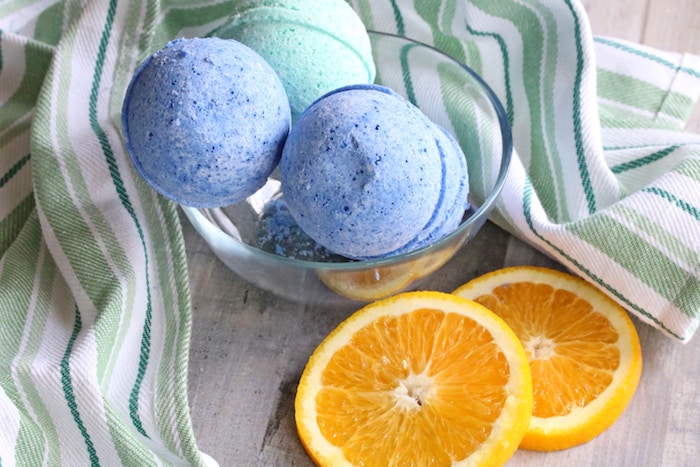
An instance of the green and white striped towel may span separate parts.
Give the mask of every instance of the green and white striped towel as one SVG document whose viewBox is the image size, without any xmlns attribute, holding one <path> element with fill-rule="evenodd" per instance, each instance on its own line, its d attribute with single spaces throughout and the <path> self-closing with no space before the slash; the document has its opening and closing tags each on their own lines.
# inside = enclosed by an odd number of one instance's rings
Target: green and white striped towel
<svg viewBox="0 0 700 467">
<path fill-rule="evenodd" d="M 153 193 L 134 173 L 125 154 L 119 127 L 121 100 L 131 74 L 142 58 L 177 36 L 203 36 L 225 23 L 232 1 L 118 1 L 0 0 L 0 465 L 202 465 L 207 459 L 199 452 L 191 428 L 186 386 L 191 314 L 184 246 L 175 205 Z M 351 2 L 370 29 L 398 33 L 436 46 L 476 69 L 499 94 L 512 122 L 516 157 L 494 220 L 600 287 L 638 317 L 680 341 L 691 339 L 700 318 L 700 137 L 681 131 L 700 92 L 700 58 L 691 55 L 671 54 L 612 39 L 591 37 L 584 9 L 577 0 L 359 0 Z"/>
</svg>

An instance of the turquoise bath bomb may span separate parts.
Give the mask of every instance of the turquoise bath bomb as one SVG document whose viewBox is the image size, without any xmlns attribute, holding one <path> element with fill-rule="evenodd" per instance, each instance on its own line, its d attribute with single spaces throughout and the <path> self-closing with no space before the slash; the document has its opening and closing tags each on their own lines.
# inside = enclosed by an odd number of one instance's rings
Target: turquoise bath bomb
<svg viewBox="0 0 700 467">
<path fill-rule="evenodd" d="M 183 205 L 202 208 L 219 207 L 239 202 L 258 190 L 278 163 L 291 123 L 290 107 L 283 85 L 274 71 L 260 55 L 240 42 L 215 38 L 176 39 L 146 59 L 136 72 L 127 90 L 122 109 L 122 129 L 127 150 L 137 171 L 154 188 L 165 196 Z"/>
<path fill-rule="evenodd" d="M 350 84 L 366 84 L 374 82 L 376 72 L 369 37 L 362 21 L 352 8 L 343 0 L 245 0 L 237 3 L 233 10 L 231 20 L 212 34 L 218 37 L 232 38 L 246 44 L 263 56 L 278 74 L 283 83 L 289 97 L 291 110 L 294 120 L 314 101 L 331 90 Z"/>
</svg>

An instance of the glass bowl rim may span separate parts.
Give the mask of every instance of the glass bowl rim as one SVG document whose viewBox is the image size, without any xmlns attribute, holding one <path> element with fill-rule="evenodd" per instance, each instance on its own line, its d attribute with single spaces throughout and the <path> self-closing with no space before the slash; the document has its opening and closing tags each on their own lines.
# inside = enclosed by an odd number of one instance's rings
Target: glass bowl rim
<svg viewBox="0 0 700 467">
<path fill-rule="evenodd" d="M 200 212 L 219 208 L 206 209 L 180 205 L 188 218 L 201 218 L 198 222 L 203 222 L 218 230 L 230 240 L 231 244 L 253 255 L 258 255 L 269 262 L 275 262 L 292 267 L 316 270 L 353 270 L 384 267 L 421 258 L 431 250 L 440 250 L 450 244 L 454 238 L 461 235 L 484 217 L 489 215 L 503 188 L 511 162 L 513 146 L 511 127 L 505 110 L 500 100 L 492 89 L 479 74 L 465 64 L 433 46 L 401 35 L 368 29 L 368 34 L 395 38 L 419 46 L 426 48 L 452 61 L 458 65 L 474 79 L 484 91 L 494 109 L 500 126 L 502 145 L 501 164 L 493 187 L 484 201 L 478 208 L 453 231 L 430 244 L 409 252 L 389 257 L 364 260 L 352 260 L 332 262 L 312 261 L 283 256 L 263 250 L 239 240 L 226 233 Z"/>
</svg>

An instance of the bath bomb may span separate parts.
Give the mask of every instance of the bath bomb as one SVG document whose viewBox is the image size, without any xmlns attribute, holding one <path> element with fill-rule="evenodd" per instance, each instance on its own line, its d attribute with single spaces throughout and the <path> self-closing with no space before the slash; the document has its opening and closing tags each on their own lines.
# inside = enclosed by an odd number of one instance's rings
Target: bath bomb
<svg viewBox="0 0 700 467">
<path fill-rule="evenodd" d="M 271 200 L 265 205 L 258 220 L 256 246 L 262 250 L 282 256 L 297 259 L 311 261 L 330 261 L 339 259 L 325 248 L 317 243 L 303 231 L 290 214 L 283 196 Z"/>
<path fill-rule="evenodd" d="M 127 90 L 122 109 L 122 128 L 127 149 L 138 172 L 148 183 L 165 196 L 183 205 L 208 208 L 233 204 L 244 199 L 261 187 L 278 162 L 291 124 L 291 111 L 283 85 L 274 71 L 259 54 L 240 42 L 215 38 L 175 39 L 147 58 L 136 71 Z"/>
<path fill-rule="evenodd" d="M 388 88 L 375 85 L 354 85 L 334 90 L 313 103 L 300 117 L 292 129 L 285 145 L 280 163 L 281 184 L 290 213 L 308 235 L 331 251 L 347 257 L 360 259 L 378 257 L 391 253 L 410 242 L 429 224 L 440 202 L 443 180 L 443 164 L 435 133 L 435 128 L 416 107 Z"/>
<path fill-rule="evenodd" d="M 392 256 L 409 252 L 428 245 L 436 241 L 455 230 L 460 224 L 469 205 L 468 198 L 469 188 L 468 169 L 465 155 L 455 138 L 447 131 L 438 125 L 434 125 L 435 140 L 440 152 L 444 176 L 442 181 L 440 198 L 436 209 L 430 221 L 413 240 L 397 250 L 391 253 Z"/>
<path fill-rule="evenodd" d="M 466 158 L 460 146 L 451 134 L 442 128 L 438 127 L 440 136 L 436 140 L 441 148 L 445 148 L 446 155 L 445 159 L 445 177 L 444 181 L 445 195 L 440 204 L 435 217 L 437 221 L 433 224 L 432 229 L 424 229 L 423 233 L 417 237 L 417 244 L 414 249 L 429 244 L 454 231 L 461 223 L 465 213 L 469 206 L 468 196 L 469 192 L 469 176 Z"/>
<path fill-rule="evenodd" d="M 315 100 L 331 90 L 347 85 L 373 83 L 376 72 L 369 37 L 362 21 L 352 8 L 343 0 L 242 0 L 233 7 L 231 20 L 212 34 L 218 37 L 233 38 L 251 47 L 266 59 L 279 75 L 287 91 L 294 120 Z"/>
</svg>

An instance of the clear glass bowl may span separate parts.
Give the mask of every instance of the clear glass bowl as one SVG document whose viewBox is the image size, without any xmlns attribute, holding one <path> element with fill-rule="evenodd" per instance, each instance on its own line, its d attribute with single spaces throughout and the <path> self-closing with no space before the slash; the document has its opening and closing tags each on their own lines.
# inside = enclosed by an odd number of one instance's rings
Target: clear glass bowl
<svg viewBox="0 0 700 467">
<path fill-rule="evenodd" d="M 489 87 L 474 71 L 434 48 L 402 37 L 370 31 L 377 72 L 377 83 L 388 86 L 414 103 L 431 119 L 452 133 L 460 144 L 467 158 L 470 180 L 469 209 L 457 229 L 431 245 L 409 253 L 389 258 L 361 261 L 349 260 L 317 251 L 307 259 L 288 250 L 285 256 L 257 247 L 265 233 L 260 230 L 271 205 L 281 196 L 278 178 L 274 172 L 264 187 L 245 201 L 232 206 L 213 209 L 199 209 L 182 206 L 184 213 L 218 258 L 243 279 L 261 288 L 290 300 L 317 305 L 333 305 L 368 302 L 418 287 L 422 280 L 439 269 L 473 238 L 486 221 L 500 195 L 511 159 L 512 141 L 509 123 L 502 105 Z M 299 250 L 309 251 L 308 245 L 301 242 Z M 297 247 L 293 242 L 286 248 L 293 250 Z"/>
</svg>

